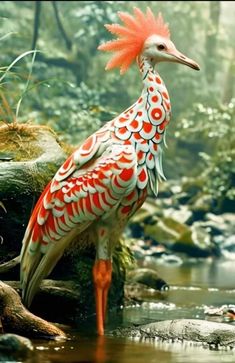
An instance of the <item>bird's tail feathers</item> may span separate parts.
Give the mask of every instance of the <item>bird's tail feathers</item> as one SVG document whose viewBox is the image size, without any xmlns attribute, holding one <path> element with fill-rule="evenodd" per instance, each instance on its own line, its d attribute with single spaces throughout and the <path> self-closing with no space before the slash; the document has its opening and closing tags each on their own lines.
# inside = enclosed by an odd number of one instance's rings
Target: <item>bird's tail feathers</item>
<svg viewBox="0 0 235 363">
<path fill-rule="evenodd" d="M 91 221 L 83 224 L 81 228 L 77 228 L 72 230 L 64 237 L 57 241 L 51 241 L 46 252 L 44 254 L 41 249 L 41 243 L 38 241 L 36 250 L 32 253 L 29 248 L 31 241 L 31 237 L 32 233 L 29 233 L 25 242 L 26 247 L 22 253 L 21 268 L 21 277 L 22 295 L 22 299 L 25 305 L 29 307 L 38 288 L 43 278 L 47 277 L 53 269 L 59 260 L 62 256 L 65 250 L 78 234 L 88 227 Z"/>
</svg>

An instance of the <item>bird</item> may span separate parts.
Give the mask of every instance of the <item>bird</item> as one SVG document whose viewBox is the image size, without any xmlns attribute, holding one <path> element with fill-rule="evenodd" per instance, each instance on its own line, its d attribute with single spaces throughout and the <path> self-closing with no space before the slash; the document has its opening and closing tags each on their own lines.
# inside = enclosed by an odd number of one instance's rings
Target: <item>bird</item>
<svg viewBox="0 0 235 363">
<path fill-rule="evenodd" d="M 106 28 L 115 38 L 100 45 L 97 49 L 113 53 L 106 66 L 106 71 L 118 67 L 121 75 L 125 74 L 132 64 L 136 62 L 143 84 L 142 93 L 132 105 L 87 138 L 65 161 L 45 188 L 35 206 L 28 223 L 22 244 L 20 274 L 22 290 L 22 299 L 25 305 L 29 307 L 43 278 L 49 275 L 64 253 L 75 240 L 77 244 L 91 244 L 97 250 L 92 272 L 96 304 L 96 322 L 98 335 L 104 335 L 105 321 L 108 293 L 112 278 L 112 253 L 128 221 L 142 205 L 149 194 L 158 195 L 158 181 L 165 179 L 162 164 L 162 155 L 164 147 L 165 131 L 171 117 L 171 107 L 169 95 L 165 85 L 156 68 L 160 62 L 171 62 L 183 64 L 196 70 L 200 69 L 198 64 L 178 51 L 171 39 L 169 27 L 164 21 L 161 13 L 155 16 L 149 6 L 144 12 L 135 6 L 131 13 L 120 10 L 117 14 L 122 24 L 106 24 Z"/>
</svg>

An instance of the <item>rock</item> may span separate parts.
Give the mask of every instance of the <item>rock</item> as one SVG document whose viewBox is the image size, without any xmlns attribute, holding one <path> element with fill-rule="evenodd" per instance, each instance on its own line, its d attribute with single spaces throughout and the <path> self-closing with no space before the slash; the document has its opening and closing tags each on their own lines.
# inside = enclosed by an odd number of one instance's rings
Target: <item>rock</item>
<svg viewBox="0 0 235 363">
<path fill-rule="evenodd" d="M 234 234 L 235 232 L 235 217 L 234 213 L 225 213 L 220 215 L 223 219 L 227 225 L 231 226 L 231 229 L 232 227 Z"/>
<path fill-rule="evenodd" d="M 189 201 L 190 200 L 190 196 L 185 192 L 180 192 L 182 193 L 177 194 L 176 198 L 177 198 L 178 203 L 182 205 L 186 205 Z"/>
<path fill-rule="evenodd" d="M 180 206 L 179 209 L 169 208 L 163 210 L 163 216 L 165 217 L 169 217 L 180 223 L 184 223 L 182 224 L 188 223 L 192 218 L 192 210 L 191 212 L 188 208 L 188 206 Z"/>
<path fill-rule="evenodd" d="M 205 222 L 212 230 L 212 232 L 218 232 L 214 234 L 223 234 L 227 236 L 231 236 L 231 235 L 235 234 L 235 215 L 232 213 L 226 213 L 218 215 L 211 213 L 207 213 L 205 217 L 206 221 Z"/>
<path fill-rule="evenodd" d="M 182 186 L 177 184 L 176 185 L 172 185 L 170 188 L 171 191 L 173 195 L 178 194 L 182 192 Z"/>
<path fill-rule="evenodd" d="M 160 301 L 167 292 L 167 290 L 165 291 L 155 290 L 151 288 L 144 284 L 135 282 L 137 283 L 126 283 L 125 286 L 125 303 L 127 304 L 131 304 L 131 305 L 136 302 L 141 303 L 142 303 L 147 299 L 153 299 L 154 295 L 154 299 L 158 299 L 159 297 Z"/>
<path fill-rule="evenodd" d="M 169 182 L 165 183 L 159 183 L 159 187 L 158 196 L 160 199 L 164 198 L 168 198 L 172 197 L 172 196 L 174 193 L 174 186 L 171 186 L 171 183 Z M 173 191 L 172 189 L 173 187 Z"/>
<path fill-rule="evenodd" d="M 234 322 L 235 318 L 235 306 L 230 304 L 231 305 L 223 305 L 219 307 L 205 307 L 204 309 L 204 313 L 207 319 L 214 320 L 222 322 Z"/>
<path fill-rule="evenodd" d="M 206 348 L 234 348 L 235 346 L 235 327 L 225 323 L 220 323 L 202 320 L 190 319 L 179 319 L 177 320 L 171 320 L 161 321 L 144 325 L 125 328 L 120 328 L 112 332 L 111 335 L 124 338 L 129 337 L 141 340 L 143 339 L 152 341 L 154 339 L 164 341 L 187 342 L 201 345 Z"/>
<path fill-rule="evenodd" d="M 202 220 L 206 213 L 207 213 L 213 209 L 213 200 L 211 195 L 204 194 L 206 195 L 201 195 L 196 198 L 191 205 L 191 209 L 193 213 L 193 216 L 194 220 Z"/>
<path fill-rule="evenodd" d="M 145 285 L 151 288 L 156 290 L 160 290 L 164 291 L 169 289 L 169 285 L 162 279 L 161 279 L 156 271 L 152 269 L 144 268 L 139 268 L 137 269 L 131 270 L 127 272 L 127 280 L 126 278 L 127 283 L 140 283 Z"/>
<path fill-rule="evenodd" d="M 186 232 L 182 233 L 172 246 L 172 250 L 179 252 L 183 252 L 188 254 L 189 256 L 196 257 L 207 257 L 215 252 L 215 247 L 212 243 L 211 238 L 208 232 L 195 222 Z"/>
<path fill-rule="evenodd" d="M 204 182 L 200 176 L 196 178 L 190 177 L 192 178 L 187 177 L 183 177 L 181 186 L 182 188 L 182 192 L 187 194 L 190 200 L 193 196 L 194 197 L 199 193 L 200 193 L 204 184 Z"/>
<path fill-rule="evenodd" d="M 175 243 L 180 236 L 184 233 L 189 230 L 189 229 L 190 228 L 183 224 L 178 222 L 174 219 L 169 217 L 166 217 L 159 219 L 158 223 L 157 223 L 153 225 L 145 225 L 144 229 L 145 235 L 149 237 L 160 244 L 166 245 L 169 247 Z"/>
<path fill-rule="evenodd" d="M 161 263 L 165 265 L 173 265 L 180 266 L 183 262 L 182 258 L 178 256 L 170 254 L 171 255 L 164 254 L 158 259 L 158 263 Z"/>
<path fill-rule="evenodd" d="M 135 214 L 131 219 L 129 223 L 128 228 L 130 229 L 130 233 L 133 238 L 143 238 L 144 236 L 144 227 L 145 223 L 152 223 L 152 220 L 156 218 L 155 216 L 158 210 L 158 207 L 155 200 L 153 200 L 150 198 L 148 198 L 143 205 Z"/>
<path fill-rule="evenodd" d="M 144 222 L 145 224 L 148 220 L 148 219 L 155 215 L 159 212 L 159 208 L 156 202 L 156 200 L 149 198 L 147 198 L 147 199 L 142 206 L 135 214 L 131 219 L 130 223 L 132 224 L 136 223 L 140 224 Z"/>
<path fill-rule="evenodd" d="M 138 246 L 137 246 L 133 248 L 132 251 L 133 254 L 135 259 L 143 259 L 145 257 L 146 253 L 146 251 L 140 247 Z"/>
<path fill-rule="evenodd" d="M 8 150 L 13 150 L 13 158 L 9 161 L 0 160 L 0 200 L 1 204 L 0 209 L 0 231 L 1 238 L 0 263 L 10 258 L 18 255 L 21 248 L 22 239 L 32 208 L 41 192 L 63 162 L 66 158 L 66 154 L 61 147 L 53 131 L 46 127 L 20 124 L 17 126 L 0 126 L 0 151 Z"/>
<path fill-rule="evenodd" d="M 157 218 L 150 220 L 151 224 L 144 224 L 144 232 L 145 238 L 151 240 L 155 243 L 167 247 L 170 251 L 182 252 L 187 254 L 193 257 L 206 257 L 212 254 L 218 254 L 218 249 L 214 243 L 213 245 L 210 235 L 206 229 L 201 225 L 201 222 L 195 222 L 191 227 L 185 224 L 178 221 L 171 217 L 163 217 L 161 218 Z M 150 247 L 147 255 L 150 256 L 152 255 L 152 247 Z M 173 213 L 177 214 L 176 209 Z M 184 211 L 188 210 L 184 207 Z M 143 252 L 143 256 L 147 254 Z M 188 216 L 192 214 L 189 212 Z"/>
<path fill-rule="evenodd" d="M 33 354 L 34 348 L 30 340 L 28 339 L 15 334 L 3 334 L 5 335 L 0 335 L 0 362 L 16 362 L 21 361 L 28 358 Z"/>
<path fill-rule="evenodd" d="M 228 237 L 221 246 L 222 249 L 228 251 L 228 252 L 232 252 L 235 253 L 235 235 L 231 235 L 233 236 Z"/>
<path fill-rule="evenodd" d="M 152 246 L 148 253 L 146 253 L 147 256 L 152 257 L 157 257 L 157 258 L 162 256 L 166 254 L 167 252 L 166 247 L 162 245 L 158 245 L 156 246 Z"/>
</svg>

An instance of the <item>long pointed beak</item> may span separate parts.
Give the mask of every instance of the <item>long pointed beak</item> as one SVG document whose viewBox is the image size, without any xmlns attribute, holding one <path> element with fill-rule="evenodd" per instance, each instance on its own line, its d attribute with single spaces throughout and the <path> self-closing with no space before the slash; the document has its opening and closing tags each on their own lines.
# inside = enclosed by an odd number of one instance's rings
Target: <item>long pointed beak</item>
<svg viewBox="0 0 235 363">
<path fill-rule="evenodd" d="M 200 70 L 200 68 L 198 64 L 196 62 L 189 58 L 184 55 L 176 49 L 172 49 L 167 53 L 173 57 L 172 60 L 172 62 L 176 62 L 179 63 L 184 64 L 196 70 Z"/>
</svg>

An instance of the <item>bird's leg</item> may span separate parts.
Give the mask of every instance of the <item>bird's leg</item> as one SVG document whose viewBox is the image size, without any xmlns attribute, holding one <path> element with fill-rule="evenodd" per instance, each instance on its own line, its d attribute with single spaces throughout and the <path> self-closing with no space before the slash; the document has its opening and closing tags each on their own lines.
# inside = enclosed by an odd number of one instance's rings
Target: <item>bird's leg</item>
<svg viewBox="0 0 235 363">
<path fill-rule="evenodd" d="M 95 288 L 96 308 L 97 331 L 99 335 L 104 335 L 104 326 L 105 318 L 107 303 L 107 298 L 109 287 L 111 282 L 112 274 L 112 265 L 111 260 L 98 259 L 95 263 L 93 270 L 93 279 Z"/>
<path fill-rule="evenodd" d="M 95 289 L 96 309 L 97 331 L 99 335 L 104 335 L 104 326 L 105 318 L 107 303 L 107 298 L 112 276 L 112 268 L 111 255 L 107 232 L 105 228 L 102 228 L 99 232 L 97 247 L 97 252 L 96 261 L 93 268 L 93 280 Z"/>
</svg>

